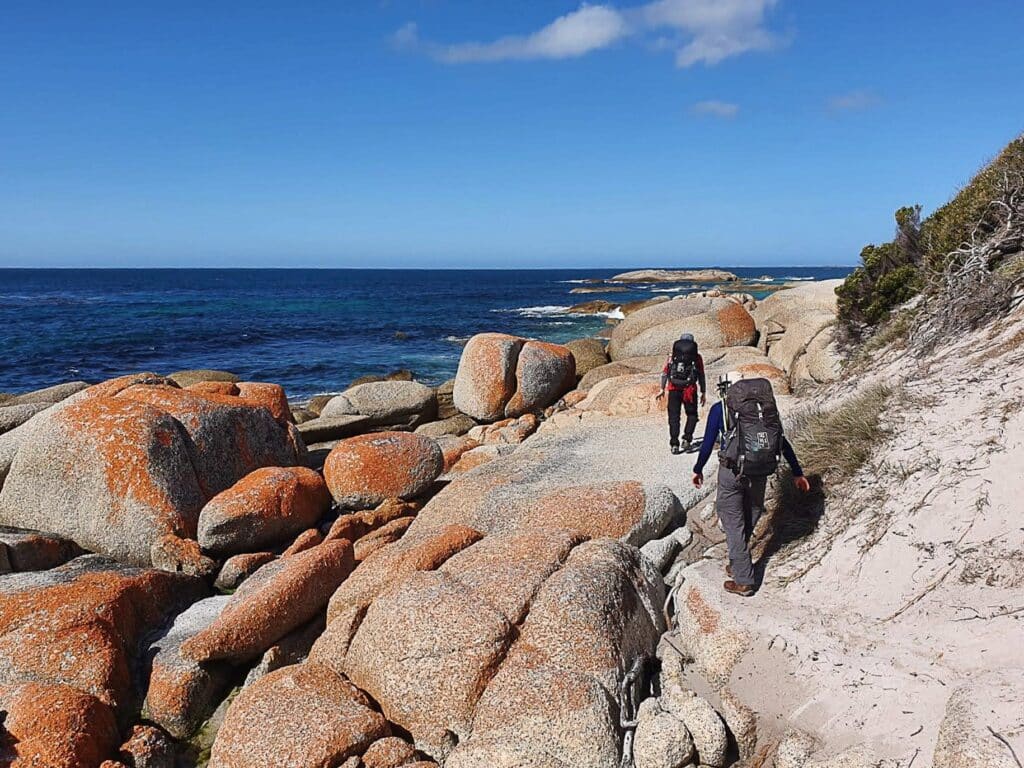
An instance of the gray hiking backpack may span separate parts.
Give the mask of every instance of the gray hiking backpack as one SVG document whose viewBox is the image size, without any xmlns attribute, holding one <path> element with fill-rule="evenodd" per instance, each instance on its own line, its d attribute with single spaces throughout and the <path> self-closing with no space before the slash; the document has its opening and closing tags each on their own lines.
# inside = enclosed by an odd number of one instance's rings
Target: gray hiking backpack
<svg viewBox="0 0 1024 768">
<path fill-rule="evenodd" d="M 770 382 L 765 378 L 741 380 L 732 384 L 726 392 L 723 402 L 723 426 L 722 447 L 719 454 L 722 465 L 734 470 L 738 475 L 748 477 L 765 477 L 775 473 L 780 461 L 783 437 L 783 428 Z"/>
</svg>

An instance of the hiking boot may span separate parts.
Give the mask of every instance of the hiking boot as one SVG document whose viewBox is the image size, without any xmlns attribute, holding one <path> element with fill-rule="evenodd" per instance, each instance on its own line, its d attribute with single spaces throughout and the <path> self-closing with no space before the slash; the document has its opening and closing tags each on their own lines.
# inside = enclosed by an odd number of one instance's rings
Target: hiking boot
<svg viewBox="0 0 1024 768">
<path fill-rule="evenodd" d="M 687 453 L 694 453 L 700 451 L 700 443 L 696 441 L 691 441 L 684 451 Z"/>
<path fill-rule="evenodd" d="M 727 592 L 746 597 L 752 596 L 754 593 L 754 587 L 750 585 L 744 585 L 738 584 L 731 580 L 724 582 L 723 587 Z"/>
<path fill-rule="evenodd" d="M 731 566 L 728 562 L 725 566 L 725 572 L 727 576 L 730 581 L 733 577 L 733 574 Z"/>
<path fill-rule="evenodd" d="M 678 455 L 682 453 L 682 449 L 677 445 L 674 444 L 670 446 L 671 453 L 674 455 Z"/>
</svg>

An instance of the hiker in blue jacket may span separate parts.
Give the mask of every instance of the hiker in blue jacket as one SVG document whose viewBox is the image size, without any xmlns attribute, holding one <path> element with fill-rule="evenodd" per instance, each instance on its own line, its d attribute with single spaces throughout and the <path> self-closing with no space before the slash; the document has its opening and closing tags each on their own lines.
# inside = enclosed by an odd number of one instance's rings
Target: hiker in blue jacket
<svg viewBox="0 0 1024 768">
<path fill-rule="evenodd" d="M 740 372 L 731 372 L 719 382 L 720 401 L 711 406 L 702 442 L 693 472 L 693 484 L 700 489 L 704 481 L 703 470 L 717 442 L 721 443 L 716 510 L 726 536 L 729 560 L 725 570 L 729 579 L 722 586 L 730 593 L 746 596 L 754 594 L 756 581 L 749 545 L 751 536 L 763 512 L 767 478 L 775 472 L 779 454 L 786 459 L 792 471 L 796 487 L 803 492 L 809 492 L 809 485 L 792 447 L 784 436 L 769 382 L 765 380 L 748 380 L 740 387 L 732 387 L 744 378 Z M 726 403 L 735 411 L 726 411 Z"/>
</svg>

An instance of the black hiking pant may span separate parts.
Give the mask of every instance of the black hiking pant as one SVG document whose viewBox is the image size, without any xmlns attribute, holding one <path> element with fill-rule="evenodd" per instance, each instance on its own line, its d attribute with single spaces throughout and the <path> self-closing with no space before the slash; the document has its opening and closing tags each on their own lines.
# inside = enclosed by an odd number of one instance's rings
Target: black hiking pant
<svg viewBox="0 0 1024 768">
<path fill-rule="evenodd" d="M 716 510 L 725 533 L 734 582 L 741 585 L 754 586 L 756 582 L 749 546 L 750 539 L 764 510 L 767 477 L 745 478 L 739 477 L 731 469 L 719 466 Z"/>
<path fill-rule="evenodd" d="M 668 416 L 670 439 L 670 447 L 679 445 L 681 410 L 686 413 L 686 420 L 683 432 L 683 439 L 685 443 L 691 443 L 698 418 L 698 410 L 696 393 L 693 394 L 690 400 L 684 400 L 684 390 L 669 390 L 668 395 Z"/>
</svg>

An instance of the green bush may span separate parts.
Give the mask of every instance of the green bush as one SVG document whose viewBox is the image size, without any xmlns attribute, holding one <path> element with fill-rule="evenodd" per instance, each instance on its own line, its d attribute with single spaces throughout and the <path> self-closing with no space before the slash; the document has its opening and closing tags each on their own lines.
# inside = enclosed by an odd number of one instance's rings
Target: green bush
<svg viewBox="0 0 1024 768">
<path fill-rule="evenodd" d="M 941 273 L 954 251 L 968 240 L 976 229 L 981 238 L 993 230 L 997 214 L 990 204 L 998 195 L 998 186 L 1006 173 L 1024 174 L 1024 135 L 1011 142 L 947 203 L 922 221 L 919 206 L 901 208 L 896 213 L 896 235 L 892 242 L 864 247 L 861 256 L 862 264 L 853 271 L 837 291 L 842 340 L 848 343 L 861 341 L 889 317 L 894 308 L 906 302 L 922 291 L 930 274 Z"/>
</svg>

